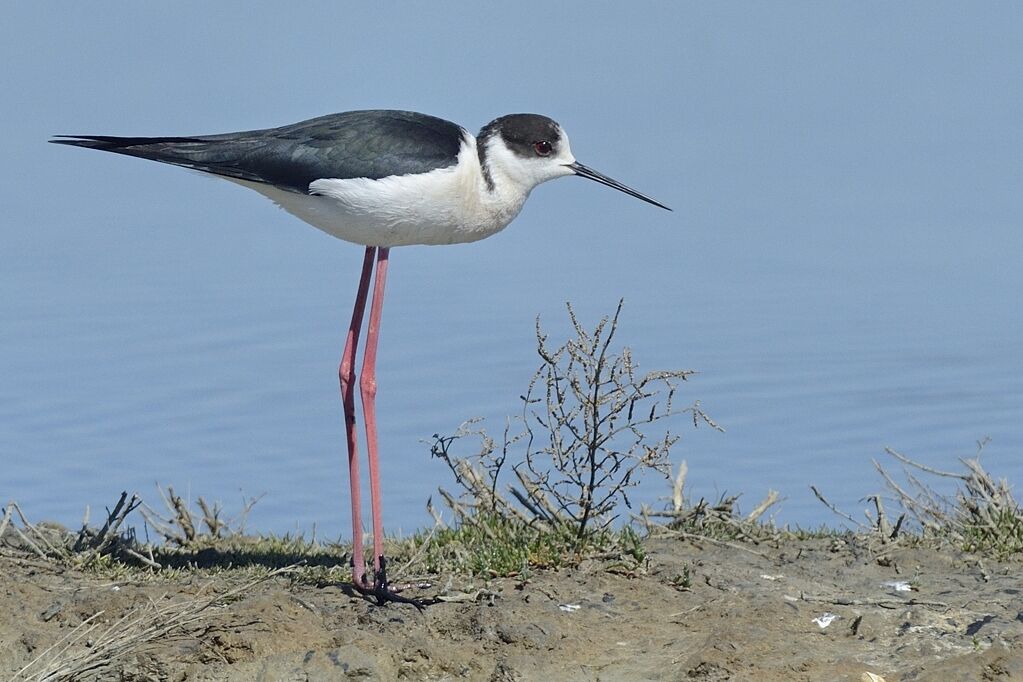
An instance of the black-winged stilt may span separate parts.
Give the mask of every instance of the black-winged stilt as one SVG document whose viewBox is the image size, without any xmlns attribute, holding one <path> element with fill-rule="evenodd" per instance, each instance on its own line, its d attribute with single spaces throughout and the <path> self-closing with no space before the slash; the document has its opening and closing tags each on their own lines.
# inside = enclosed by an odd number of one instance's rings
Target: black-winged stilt
<svg viewBox="0 0 1023 682">
<path fill-rule="evenodd" d="M 336 237 L 366 247 L 356 301 L 339 368 L 348 447 L 353 533 L 353 585 L 358 591 L 385 600 L 410 601 L 389 591 L 383 554 L 375 404 L 377 347 L 390 247 L 420 244 L 450 244 L 476 241 L 499 232 L 517 216 L 533 187 L 568 174 L 589 178 L 664 209 L 668 207 L 576 161 L 563 128 L 550 118 L 532 113 L 502 116 L 484 126 L 477 137 L 451 122 L 412 111 L 372 110 L 334 114 L 276 128 L 224 134 L 177 137 L 58 136 L 52 142 L 107 151 L 181 166 L 219 176 L 259 192 L 304 221 Z M 363 554 L 358 450 L 355 423 L 355 355 L 372 277 L 374 286 L 360 384 L 369 465 L 373 535 L 373 580 L 367 580 Z"/>
</svg>

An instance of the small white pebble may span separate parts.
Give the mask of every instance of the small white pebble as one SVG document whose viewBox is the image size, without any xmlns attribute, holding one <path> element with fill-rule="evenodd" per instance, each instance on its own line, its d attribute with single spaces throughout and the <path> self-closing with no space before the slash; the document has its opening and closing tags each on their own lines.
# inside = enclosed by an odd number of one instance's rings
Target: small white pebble
<svg viewBox="0 0 1023 682">
<path fill-rule="evenodd" d="M 892 589 L 898 592 L 905 592 L 912 591 L 912 585 L 907 581 L 886 581 L 880 586 Z"/>
<path fill-rule="evenodd" d="M 121 588 L 120 587 L 115 585 L 116 586 L 111 587 L 112 591 L 116 592 L 120 591 Z"/>
<path fill-rule="evenodd" d="M 565 612 L 572 612 L 576 611 L 580 609 L 580 605 L 576 604 L 559 604 L 559 609 Z"/>
<path fill-rule="evenodd" d="M 821 629 L 827 628 L 833 621 L 839 617 L 835 614 L 828 612 L 823 613 L 820 617 L 814 618 L 812 622 L 816 623 Z"/>
<path fill-rule="evenodd" d="M 776 581 L 784 579 L 784 575 L 780 574 L 773 575 L 765 574 L 760 574 L 760 578 L 770 581 Z"/>
</svg>

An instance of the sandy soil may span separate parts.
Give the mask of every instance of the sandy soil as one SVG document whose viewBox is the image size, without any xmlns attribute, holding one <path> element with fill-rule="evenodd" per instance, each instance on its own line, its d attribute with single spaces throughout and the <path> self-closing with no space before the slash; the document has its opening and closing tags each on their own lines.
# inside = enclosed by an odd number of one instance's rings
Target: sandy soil
<svg viewBox="0 0 1023 682">
<path fill-rule="evenodd" d="M 118 655 L 102 654 L 103 666 L 77 679 L 226 681 L 231 680 L 604 680 L 869 680 L 868 672 L 886 680 L 1023 680 L 1023 580 L 1019 564 L 1001 564 L 939 550 L 904 548 L 877 557 L 860 538 L 790 541 L 777 548 L 758 546 L 747 549 L 667 539 L 648 540 L 649 564 L 641 576 L 620 575 L 595 562 L 559 572 L 538 572 L 525 583 L 510 579 L 448 585 L 439 577 L 421 594 L 467 593 L 476 597 L 432 606 L 421 613 L 408 605 L 377 606 L 347 594 L 340 586 L 314 587 L 279 575 L 193 615 L 178 628 Z M 115 582 L 6 552 L 0 559 L 0 679 L 6 679 L 85 620 L 102 610 L 87 641 L 95 650 L 120 630 L 129 631 L 134 616 L 225 592 L 248 579 L 233 572 L 214 577 L 200 572 L 139 582 Z M 683 587 L 687 570 L 692 585 Z"/>
</svg>

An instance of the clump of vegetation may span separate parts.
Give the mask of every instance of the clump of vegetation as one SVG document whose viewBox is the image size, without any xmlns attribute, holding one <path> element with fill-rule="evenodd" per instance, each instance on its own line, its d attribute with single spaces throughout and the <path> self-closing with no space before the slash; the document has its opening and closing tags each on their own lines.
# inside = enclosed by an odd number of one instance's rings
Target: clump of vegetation
<svg viewBox="0 0 1023 682">
<path fill-rule="evenodd" d="M 745 515 L 739 514 L 738 503 L 740 495 L 722 495 L 714 504 L 702 498 L 695 502 L 690 501 L 685 494 L 685 483 L 689 468 L 683 460 L 674 481 L 671 509 L 654 511 L 644 507 L 640 516 L 649 534 L 670 535 L 693 540 L 705 540 L 727 544 L 736 541 L 755 544 L 767 541 L 777 543 L 785 534 L 770 521 L 765 522 L 762 517 L 781 499 L 777 491 L 770 490 L 765 498 L 751 511 Z"/>
<path fill-rule="evenodd" d="M 1023 553 L 1023 509 L 1013 497 L 1010 486 L 1005 479 L 997 480 L 980 464 L 982 451 L 989 441 L 984 439 L 977 443 L 977 452 L 974 457 L 959 459 L 966 471 L 962 473 L 942 471 L 916 462 L 890 448 L 886 449 L 887 454 L 902 463 L 905 483 L 901 484 L 876 461 L 874 463 L 897 503 L 926 536 L 941 538 L 968 551 L 989 554 L 1002 558 Z M 957 481 L 954 495 L 942 495 L 922 480 L 913 471 Z"/>
<path fill-rule="evenodd" d="M 566 306 L 575 336 L 554 348 L 537 320 L 536 333 L 540 364 L 522 399 L 522 415 L 506 424 L 500 445 L 472 420 L 463 424 L 452 436 L 435 436 L 430 453 L 448 465 L 460 490 L 456 495 L 441 489 L 442 497 L 455 516 L 455 525 L 434 535 L 435 546 L 447 546 L 446 560 L 475 573 L 509 574 L 529 566 L 558 566 L 595 555 L 641 561 L 638 539 L 632 528 L 615 529 L 622 505 L 631 509 L 629 493 L 647 472 L 670 477 L 669 453 L 680 437 L 666 428 L 651 435 L 650 428 L 674 417 L 687 416 L 695 426 L 703 424 L 718 428 L 696 401 L 683 407 L 677 406 L 677 386 L 694 373 L 690 369 L 640 373 L 629 348 L 617 350 L 612 346 L 622 308 L 621 300 L 613 316 L 603 318 L 591 332 L 580 324 L 571 305 Z M 467 438 L 478 439 L 479 448 L 473 456 L 457 456 L 451 448 Z M 446 556 L 435 548 L 433 557 Z"/>
<path fill-rule="evenodd" d="M 73 532 L 58 524 L 30 522 L 16 502 L 10 502 L 0 520 L 0 555 L 33 555 L 44 562 L 93 572 L 114 580 L 142 580 L 178 571 L 233 572 L 255 579 L 269 570 L 288 569 L 295 581 L 317 584 L 345 579 L 345 547 L 331 543 L 326 544 L 300 537 L 250 535 L 244 534 L 244 519 L 257 499 L 246 500 L 239 514 L 228 520 L 224 518 L 222 507 L 198 498 L 195 509 L 169 487 L 159 492 L 168 511 L 157 512 L 143 502 L 137 494 L 122 493 L 99 527 L 90 525 L 88 509 L 79 531 Z M 141 509 L 145 521 L 143 538 L 127 518 L 137 509 Z M 289 570 L 301 564 L 303 571 Z"/>
<path fill-rule="evenodd" d="M 242 508 L 234 517 L 224 519 L 224 511 L 220 502 L 210 503 L 200 496 L 195 500 L 200 513 L 193 511 L 189 502 L 176 493 L 170 485 L 165 491 L 158 485 L 158 489 L 166 511 L 161 512 L 146 504 L 142 504 L 142 514 L 148 526 L 168 544 L 181 548 L 210 544 L 228 537 L 245 535 L 245 524 L 253 506 L 259 501 L 260 496 L 244 500 Z"/>
<path fill-rule="evenodd" d="M 228 518 L 221 503 L 209 503 L 201 496 L 196 499 L 194 507 L 169 486 L 165 490 L 157 486 L 165 510 L 159 511 L 145 503 L 141 507 L 147 530 L 156 534 L 161 540 L 151 550 L 151 556 L 158 566 L 167 569 L 252 570 L 278 569 L 298 565 L 305 567 L 295 578 L 303 582 L 320 582 L 343 579 L 344 548 L 334 543 L 325 544 L 299 536 L 248 535 L 245 529 L 248 515 L 262 496 L 244 499 L 240 511 Z"/>
<path fill-rule="evenodd" d="M 816 488 L 811 487 L 815 494 L 831 509 L 856 525 L 858 531 L 869 533 L 876 542 L 882 545 L 889 545 L 908 537 L 919 540 L 950 544 L 966 551 L 991 555 L 1001 559 L 1023 554 L 1023 509 L 1015 499 L 1006 480 L 997 480 L 981 464 L 981 455 L 989 440 L 983 439 L 977 443 L 977 454 L 971 458 L 959 458 L 965 470 L 961 473 L 940 470 L 920 463 L 890 448 L 886 448 L 886 453 L 902 465 L 902 477 L 895 476 L 877 460 L 872 461 L 887 487 L 888 495 L 875 494 L 866 498 L 874 505 L 874 512 L 865 512 L 867 523 L 862 523 L 831 505 Z M 928 480 L 949 479 L 956 482 L 954 494 L 941 493 Z M 894 523 L 890 521 L 885 505 L 885 499 L 900 512 Z"/>
<path fill-rule="evenodd" d="M 142 504 L 137 494 L 130 497 L 123 491 L 112 509 L 107 508 L 107 517 L 98 529 L 89 525 L 89 511 L 87 507 L 80 531 L 73 533 L 60 525 L 46 523 L 34 524 L 29 521 L 18 504 L 12 501 L 8 504 L 0 521 L 0 539 L 7 545 L 34 555 L 43 560 L 54 560 L 79 567 L 87 567 L 116 558 L 127 561 L 148 563 L 151 559 L 140 552 L 141 547 L 136 538 L 134 528 L 124 526 L 125 519 Z"/>
</svg>

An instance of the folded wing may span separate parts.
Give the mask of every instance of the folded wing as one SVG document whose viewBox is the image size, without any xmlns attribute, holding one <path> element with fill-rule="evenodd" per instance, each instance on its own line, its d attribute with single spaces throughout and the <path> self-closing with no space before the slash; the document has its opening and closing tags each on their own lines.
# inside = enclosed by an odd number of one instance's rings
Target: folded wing
<svg viewBox="0 0 1023 682">
<path fill-rule="evenodd" d="M 60 136 L 50 142 L 95 149 L 167 163 L 226 177 L 271 185 L 293 192 L 308 193 L 310 182 L 321 179 L 382 178 L 391 176 L 423 173 L 455 165 L 465 131 L 454 123 L 415 112 L 372 110 L 332 114 L 277 128 L 216 135 L 168 137 Z"/>
</svg>

